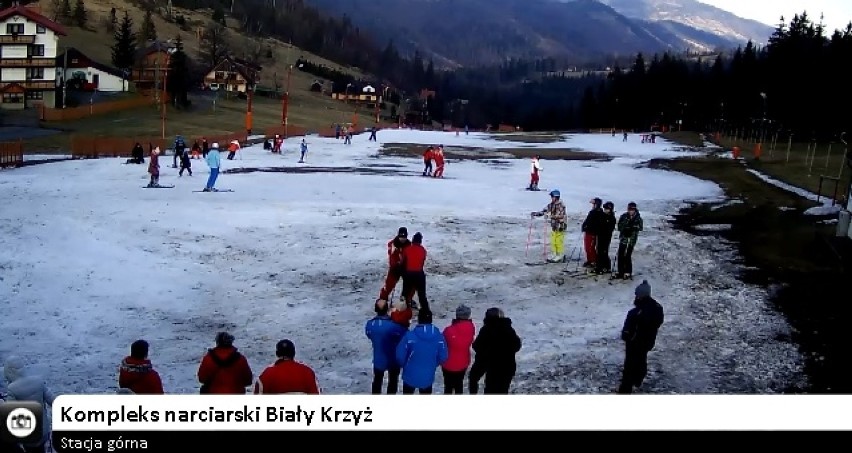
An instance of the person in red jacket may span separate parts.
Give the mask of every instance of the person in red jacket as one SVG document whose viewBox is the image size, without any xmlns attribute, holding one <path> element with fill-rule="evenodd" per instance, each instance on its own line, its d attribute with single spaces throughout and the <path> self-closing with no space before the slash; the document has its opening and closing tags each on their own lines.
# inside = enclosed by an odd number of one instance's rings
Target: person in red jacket
<svg viewBox="0 0 852 453">
<path fill-rule="evenodd" d="M 309 367 L 294 360 L 295 354 L 295 347 L 292 341 L 285 339 L 278 342 L 276 346 L 276 355 L 278 359 L 274 364 L 266 368 L 259 377 L 254 388 L 254 394 L 320 394 L 320 390 L 313 370 Z"/>
<path fill-rule="evenodd" d="M 402 276 L 402 269 L 400 268 L 402 257 L 402 250 L 411 244 L 408 239 L 408 232 L 406 227 L 400 227 L 397 236 L 387 243 L 387 249 L 389 260 L 389 267 L 384 284 L 380 291 L 379 299 L 387 302 L 392 303 L 389 299 L 391 293 Z"/>
<path fill-rule="evenodd" d="M 439 178 L 443 178 L 445 162 L 444 158 L 443 145 L 440 145 L 435 152 L 434 156 L 435 164 L 435 170 L 432 177 Z"/>
<path fill-rule="evenodd" d="M 432 176 L 432 161 L 434 158 L 434 154 L 433 147 L 429 146 L 423 154 L 424 166 L 423 176 Z"/>
<path fill-rule="evenodd" d="M 208 394 L 246 394 L 246 387 L 252 386 L 253 374 L 247 360 L 233 345 L 234 337 L 226 332 L 220 332 L 215 337 L 216 347 L 208 350 L 201 362 L 197 374 L 199 382 L 202 384 L 201 393 Z"/>
<path fill-rule="evenodd" d="M 157 371 L 155 371 L 148 357 L 149 349 L 149 345 L 147 341 L 143 340 L 138 340 L 131 344 L 130 355 L 124 358 L 120 365 L 119 374 L 119 387 L 128 389 L 137 394 L 164 394 L 161 378 Z"/>
<path fill-rule="evenodd" d="M 448 349 L 448 358 L 442 365 L 442 371 L 444 380 L 445 394 L 463 394 L 465 374 L 471 362 L 471 348 L 475 335 L 475 327 L 471 319 L 471 308 L 461 304 L 456 310 L 456 317 L 449 326 L 444 329 L 443 333 Z"/>
<path fill-rule="evenodd" d="M 427 251 L 422 245 L 422 234 L 419 232 L 413 236 L 411 245 L 403 249 L 402 255 L 403 277 L 403 294 L 409 307 L 428 310 L 429 308 L 426 292 L 426 278 L 424 270 L 425 261 L 427 256 Z M 415 292 L 417 293 L 419 306 L 413 303 L 413 298 Z"/>
</svg>

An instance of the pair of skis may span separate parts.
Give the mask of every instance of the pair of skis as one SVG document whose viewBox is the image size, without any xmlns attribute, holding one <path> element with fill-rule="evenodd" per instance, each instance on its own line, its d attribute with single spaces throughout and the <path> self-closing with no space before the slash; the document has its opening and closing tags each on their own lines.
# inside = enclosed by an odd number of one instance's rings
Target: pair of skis
<svg viewBox="0 0 852 453">
<path fill-rule="evenodd" d="M 143 188 L 147 188 L 168 189 L 176 187 L 173 185 L 159 185 L 153 186 L 149 185 L 147 186 L 143 186 Z M 231 189 L 217 189 L 215 190 L 208 191 L 204 190 L 197 190 L 193 191 L 194 193 L 203 192 L 235 192 Z"/>
</svg>

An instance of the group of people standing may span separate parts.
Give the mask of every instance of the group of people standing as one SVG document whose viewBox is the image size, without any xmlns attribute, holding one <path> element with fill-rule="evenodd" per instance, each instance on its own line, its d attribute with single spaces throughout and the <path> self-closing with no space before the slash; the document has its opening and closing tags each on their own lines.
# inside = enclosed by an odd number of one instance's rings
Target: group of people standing
<svg viewBox="0 0 852 453">
<path fill-rule="evenodd" d="M 207 140 L 202 139 L 203 147 L 196 141 L 193 146 L 192 154 L 196 155 L 196 148 L 203 156 L 210 170 L 209 176 L 203 192 L 216 192 L 215 185 L 218 178 L 221 162 L 219 151 L 219 145 L 216 141 L 208 147 Z M 177 168 L 176 161 L 180 159 L 180 169 L 178 174 L 181 178 L 185 170 L 192 177 L 190 153 L 186 148 L 182 137 L 178 136 L 174 146 L 174 161 L 173 168 Z M 159 182 L 160 174 L 159 158 L 161 153 L 160 147 L 154 147 L 150 152 L 148 171 L 150 178 L 148 188 L 171 187 L 173 186 L 161 186 Z M 239 141 L 233 140 L 229 146 L 229 154 L 228 159 L 233 159 L 233 155 L 240 149 Z M 142 150 L 141 144 L 137 143 L 133 149 L 134 163 L 140 158 L 143 163 L 145 159 L 136 157 Z"/>
<path fill-rule="evenodd" d="M 443 178 L 445 164 L 444 149 L 443 145 L 439 145 L 435 146 L 428 146 L 423 155 L 424 165 L 424 170 L 422 176 L 430 176 L 436 178 Z M 433 173 L 433 160 L 435 164 Z"/>
<path fill-rule="evenodd" d="M 632 254 L 638 239 L 639 232 L 643 230 L 643 221 L 635 202 L 628 203 L 626 212 L 621 215 L 616 222 L 614 211 L 614 205 L 610 200 L 605 203 L 599 198 L 595 197 L 589 201 L 592 207 L 581 226 L 583 237 L 583 244 L 586 257 L 583 267 L 590 269 L 595 274 L 611 273 L 613 269 L 609 251 L 613 233 L 616 228 L 619 233 L 619 245 L 616 256 L 616 268 L 613 278 L 631 279 L 633 273 Z M 564 251 L 564 239 L 567 228 L 567 213 L 559 190 L 552 190 L 549 194 L 552 200 L 542 210 L 531 212 L 531 217 L 545 217 L 550 223 L 551 230 L 550 237 L 551 252 L 546 261 L 554 263 L 568 261 Z"/>
</svg>

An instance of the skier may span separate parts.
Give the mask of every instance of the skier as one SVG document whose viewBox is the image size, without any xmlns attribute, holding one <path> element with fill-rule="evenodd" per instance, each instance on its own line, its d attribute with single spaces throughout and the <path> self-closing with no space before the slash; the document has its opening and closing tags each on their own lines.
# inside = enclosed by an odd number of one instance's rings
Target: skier
<svg viewBox="0 0 852 453">
<path fill-rule="evenodd" d="M 632 394 L 633 387 L 640 388 L 647 374 L 647 354 L 654 348 L 658 331 L 664 320 L 664 311 L 661 305 L 651 297 L 651 287 L 645 279 L 635 290 L 634 307 L 627 314 L 622 331 L 621 337 L 625 344 L 625 356 L 622 379 L 617 394 Z"/>
<path fill-rule="evenodd" d="M 539 174 L 542 170 L 540 163 L 540 156 L 537 155 L 533 157 L 531 165 L 531 177 L 530 184 L 528 190 L 537 191 L 539 190 L 538 186 L 539 180 Z"/>
<path fill-rule="evenodd" d="M 345 132 L 345 140 L 344 144 L 351 145 L 352 142 L 353 128 L 351 125 L 346 127 Z"/>
<path fill-rule="evenodd" d="M 628 134 L 625 130 L 623 133 L 623 142 L 627 142 L 628 138 Z"/>
<path fill-rule="evenodd" d="M 531 213 L 532 217 L 544 216 L 550 221 L 551 229 L 550 244 L 551 242 L 551 255 L 547 261 L 553 263 L 567 261 L 564 251 L 564 237 L 567 226 L 567 216 L 565 206 L 560 199 L 560 190 L 554 190 L 550 192 L 551 201 L 543 210 Z"/>
<path fill-rule="evenodd" d="M 444 158 L 443 145 L 439 145 L 436 150 L 434 155 L 435 163 L 435 170 L 432 177 L 439 178 L 443 178 L 445 162 Z"/>
<path fill-rule="evenodd" d="M 389 315 L 389 305 L 387 300 L 376 300 L 374 308 L 376 316 L 367 322 L 365 328 L 365 334 L 372 343 L 373 355 L 373 371 L 372 394 L 381 394 L 383 380 L 386 372 L 388 375 L 387 394 L 397 394 L 400 367 L 396 359 L 396 348 L 408 329 L 393 321 Z"/>
<path fill-rule="evenodd" d="M 399 280 L 402 276 L 403 270 L 401 267 L 403 250 L 410 245 L 407 235 L 407 227 L 400 227 L 397 236 L 387 243 L 387 250 L 389 262 L 389 267 L 384 284 L 380 291 L 379 299 L 391 302 L 394 302 L 389 300 L 390 294 L 394 289 Z M 404 300 L 404 293 L 399 299 Z"/>
<path fill-rule="evenodd" d="M 342 129 L 340 124 L 335 124 L 335 138 L 339 140 L 342 134 Z"/>
<path fill-rule="evenodd" d="M 631 201 L 628 205 L 628 211 L 620 216 L 617 226 L 620 235 L 619 246 L 617 254 L 617 273 L 613 278 L 627 279 L 631 279 L 633 271 L 632 264 L 632 254 L 637 241 L 639 232 L 643 230 L 643 221 L 635 203 Z"/>
<path fill-rule="evenodd" d="M 236 140 L 232 140 L 229 145 L 228 148 L 229 153 L 227 157 L 228 160 L 233 160 L 235 156 L 235 155 L 240 149 L 241 148 L 239 142 Z"/>
<path fill-rule="evenodd" d="M 180 157 L 180 166 L 179 177 L 181 177 L 185 169 L 188 172 L 189 176 L 192 176 L 191 163 L 189 151 L 184 148 L 184 149 Z"/>
<path fill-rule="evenodd" d="M 181 135 L 177 135 L 173 146 L 174 150 L 173 159 L 173 168 L 178 168 L 177 161 L 183 153 L 186 147 L 186 144 L 184 139 Z"/>
<path fill-rule="evenodd" d="M 283 140 L 280 135 L 276 134 L 273 141 L 272 152 L 273 153 L 281 154 L 282 149 Z"/>
<path fill-rule="evenodd" d="M 138 141 L 133 148 L 131 152 L 131 159 L 127 160 L 127 163 L 138 164 L 144 164 L 144 150 L 141 144 Z"/>
<path fill-rule="evenodd" d="M 299 163 L 305 163 L 306 155 L 308 151 L 308 146 L 304 138 L 303 138 L 300 145 L 300 153 L 301 151 Z"/>
<path fill-rule="evenodd" d="M 403 288 L 402 293 L 406 300 L 408 306 L 414 309 L 428 310 L 429 308 L 426 292 L 426 278 L 424 270 L 424 266 L 427 256 L 427 251 L 422 245 L 422 234 L 418 232 L 413 236 L 411 244 L 402 250 L 402 264 L 404 272 L 403 277 Z M 415 291 L 418 297 L 419 307 L 413 302 L 413 298 Z"/>
<path fill-rule="evenodd" d="M 191 150 L 191 155 L 192 159 L 200 159 L 202 153 L 201 146 L 197 140 L 193 143 Z"/>
<path fill-rule="evenodd" d="M 209 144 L 206 138 L 202 137 L 202 156 L 205 160 L 207 156 L 207 155 L 209 151 Z"/>
<path fill-rule="evenodd" d="M 217 191 L 214 187 L 220 170 L 220 160 L 219 147 L 218 143 L 214 142 L 207 154 L 206 161 L 210 169 L 210 174 L 206 186 L 202 191 L 209 192 Z"/>
<path fill-rule="evenodd" d="M 160 167 L 158 157 L 160 153 L 159 147 L 155 147 L 151 152 L 149 163 L 148 172 L 150 175 L 150 181 L 147 187 L 159 187 L 159 169 Z"/>
<path fill-rule="evenodd" d="M 371 129 L 371 134 L 368 141 L 377 141 L 377 136 L 376 138 L 377 130 L 377 129 L 374 125 Z"/>
<path fill-rule="evenodd" d="M 423 176 L 432 176 L 432 161 L 434 157 L 434 150 L 433 146 L 429 146 L 423 154 L 424 166 Z"/>
<path fill-rule="evenodd" d="M 584 249 L 586 256 L 586 261 L 582 266 L 586 268 L 594 268 L 597 261 L 596 252 L 596 244 L 598 232 L 600 228 L 601 218 L 603 212 L 601 206 L 603 201 L 599 198 L 594 198 L 589 201 L 592 207 L 582 225 L 581 228 L 584 238 Z"/>
<path fill-rule="evenodd" d="M 609 252 L 613 232 L 617 222 L 614 213 L 614 204 L 610 201 L 603 204 L 603 215 L 600 216 L 600 222 L 598 226 L 596 245 L 596 255 L 597 259 L 594 273 L 599 274 L 609 273 L 613 270 Z"/>
</svg>

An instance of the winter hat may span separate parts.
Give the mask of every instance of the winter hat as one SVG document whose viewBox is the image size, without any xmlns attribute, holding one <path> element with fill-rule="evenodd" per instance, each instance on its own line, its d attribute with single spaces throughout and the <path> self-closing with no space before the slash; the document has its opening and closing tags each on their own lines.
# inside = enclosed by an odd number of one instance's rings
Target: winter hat
<svg viewBox="0 0 852 453">
<path fill-rule="evenodd" d="M 282 358 L 294 359 L 296 353 L 294 344 L 290 339 L 286 339 L 279 341 L 276 345 L 276 356 Z"/>
<path fill-rule="evenodd" d="M 637 209 L 637 206 L 635 202 L 632 202 L 628 203 L 628 209 Z"/>
<path fill-rule="evenodd" d="M 647 280 L 643 280 L 643 281 L 635 290 L 635 296 L 638 298 L 645 298 L 651 296 L 651 288 Z"/>
<path fill-rule="evenodd" d="M 471 309 L 463 304 L 457 307 L 456 312 L 456 319 L 465 320 L 469 320 L 471 316 Z"/>
<path fill-rule="evenodd" d="M 492 307 L 487 310 L 485 314 L 485 319 L 497 318 L 501 318 L 503 315 L 502 310 L 496 307 Z"/>
<path fill-rule="evenodd" d="M 421 244 L 422 242 L 423 237 L 421 233 L 419 232 L 417 232 L 413 237 L 412 242 L 416 244 Z"/>
<path fill-rule="evenodd" d="M 600 208 L 603 202 L 600 198 L 595 197 L 595 198 L 592 199 L 591 202 L 596 208 Z"/>
<path fill-rule="evenodd" d="M 606 209 L 613 210 L 614 208 L 614 203 L 610 201 L 607 201 L 607 202 L 603 204 L 603 208 Z"/>
<path fill-rule="evenodd" d="M 407 238 L 408 236 L 408 231 L 406 227 L 400 227 L 398 231 L 398 237 L 403 237 Z"/>
<path fill-rule="evenodd" d="M 215 342 L 217 347 L 229 347 L 233 346 L 234 341 L 235 337 L 227 332 L 219 332 L 215 338 Z"/>
<path fill-rule="evenodd" d="M 219 147 L 219 146 L 218 142 L 214 142 L 211 146 L 212 149 L 218 149 Z"/>
<path fill-rule="evenodd" d="M 431 324 L 433 320 L 432 312 L 428 309 L 423 309 L 418 312 L 418 324 Z"/>
</svg>

